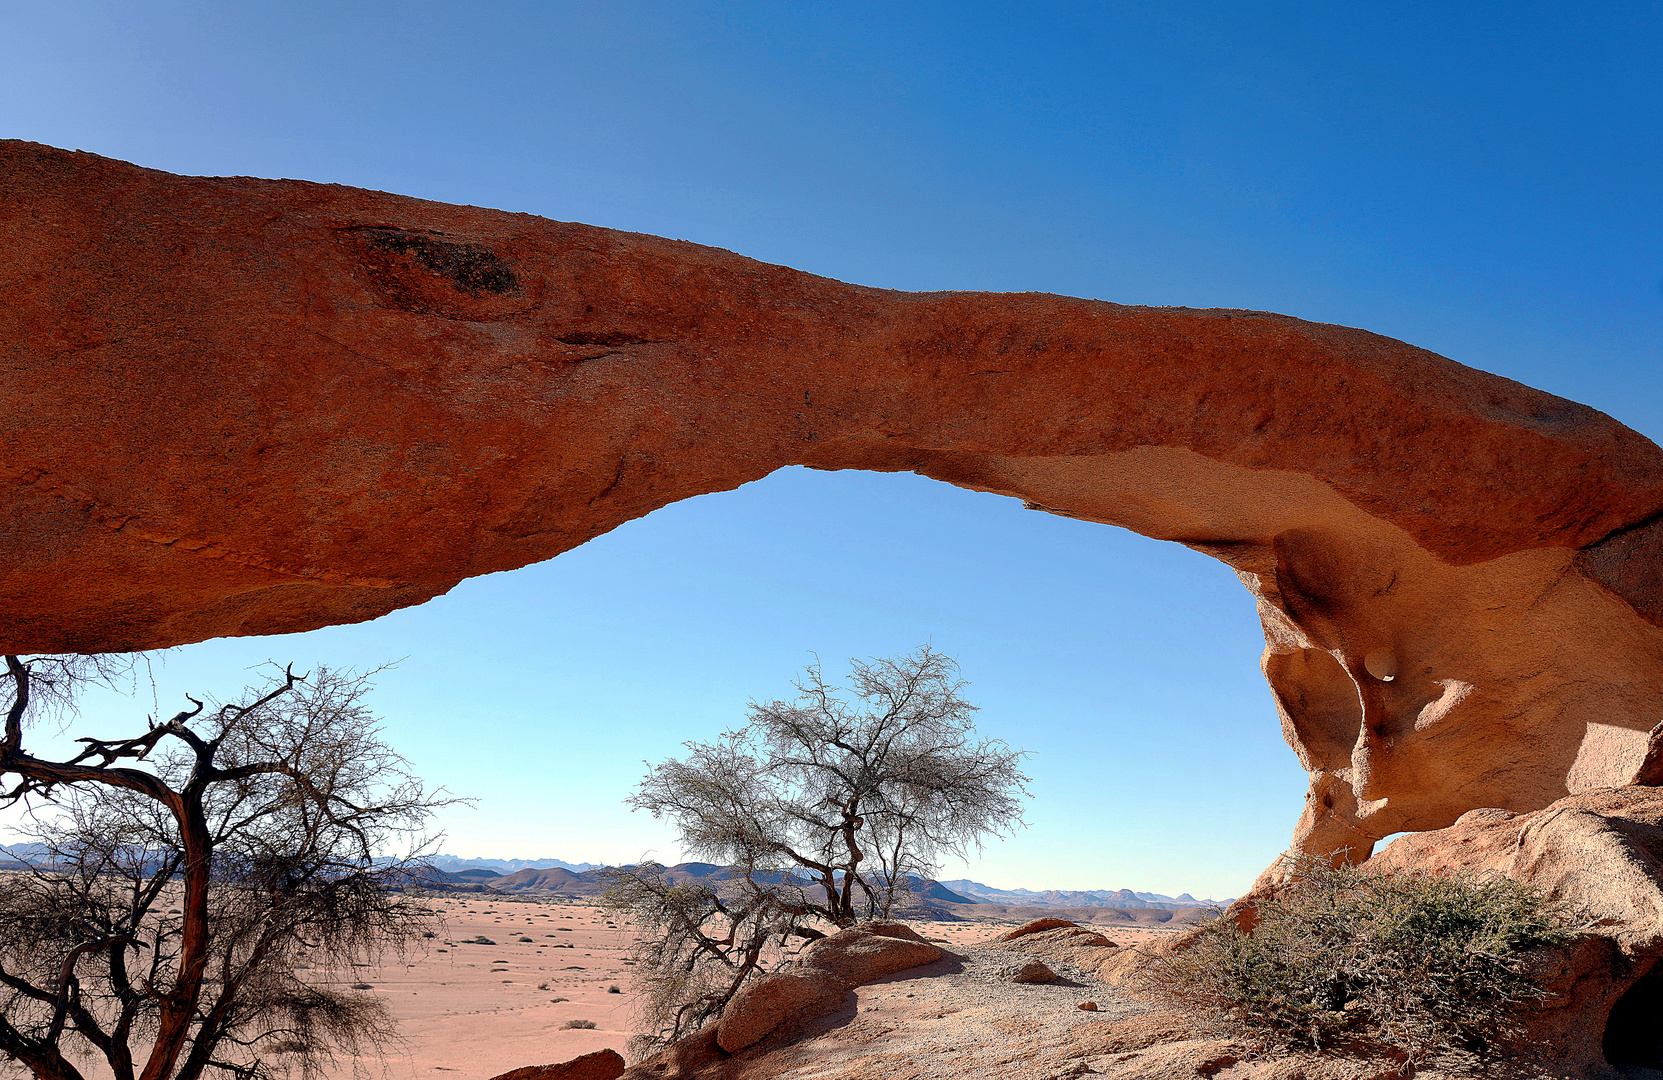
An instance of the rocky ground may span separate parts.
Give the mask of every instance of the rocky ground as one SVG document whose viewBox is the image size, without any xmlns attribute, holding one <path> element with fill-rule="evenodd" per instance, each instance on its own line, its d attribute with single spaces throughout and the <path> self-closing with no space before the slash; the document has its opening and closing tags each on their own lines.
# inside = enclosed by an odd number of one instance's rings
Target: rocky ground
<svg viewBox="0 0 1663 1080">
<path fill-rule="evenodd" d="M 1161 1039 L 1183 1025 L 1173 1018 L 1102 984 L 1091 974 L 1067 962 L 1046 961 L 1059 978 L 1050 983 L 1013 983 L 1009 976 L 1036 955 L 995 945 L 979 944 L 952 948 L 942 960 L 856 988 L 842 1011 L 812 1024 L 802 1039 L 749 1061 L 744 1075 L 813 1078 L 883 1076 L 890 1080 L 957 1080 L 964 1077 L 1057 1077 L 1082 1075 L 1143 1056 L 1145 1036 Z"/>
<path fill-rule="evenodd" d="M 433 1080 L 448 1076 L 480 1080 L 526 1065 L 561 1062 L 608 1047 L 623 1053 L 635 1030 L 635 1002 L 626 961 L 634 929 L 594 904 L 549 898 L 526 899 L 474 894 L 437 897 L 447 928 L 425 951 L 362 974 L 362 982 L 386 1002 L 400 1025 L 404 1044 L 384 1061 L 343 1059 L 335 1075 L 342 1080 L 363 1069 L 391 1080 Z M 919 932 L 955 952 L 981 944 L 1011 926 L 984 922 L 914 923 Z M 1116 940 L 1139 941 L 1171 933 L 1164 926 L 1117 932 Z M 595 1022 L 593 1030 L 562 1027 L 572 1020 Z M 469 943 L 482 934 L 498 943 L 494 947 Z"/>
<path fill-rule="evenodd" d="M 1179 1080 L 1184 1077 L 1241 1080 L 1387 1080 L 1399 1072 L 1393 1063 L 1349 1058 L 1271 1055 L 1203 1028 L 1192 1017 L 1140 1001 L 1103 980 L 1096 969 L 1115 952 L 1100 936 L 1081 928 L 1028 935 L 1012 940 L 944 941 L 941 959 L 854 987 L 838 1012 L 779 1031 L 733 1056 L 701 1051 L 694 1036 L 687 1052 L 650 1059 L 630 1069 L 624 1080 L 869 1080 L 1049 1080 L 1093 1075 L 1128 1080 Z M 1047 966 L 1054 980 L 1018 983 L 1011 976 L 1036 961 Z M 1440 1074 L 1424 1070 L 1419 1076 L 1431 1080 Z"/>
</svg>

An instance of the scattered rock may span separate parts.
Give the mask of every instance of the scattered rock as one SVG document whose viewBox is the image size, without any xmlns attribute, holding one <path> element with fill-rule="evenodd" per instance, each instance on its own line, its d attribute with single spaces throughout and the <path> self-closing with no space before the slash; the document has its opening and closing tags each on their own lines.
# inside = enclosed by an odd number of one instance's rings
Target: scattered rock
<svg viewBox="0 0 1663 1080">
<path fill-rule="evenodd" d="M 1024 964 L 1003 969 L 997 975 L 1006 981 L 1017 983 L 1049 983 L 1056 980 L 1057 975 L 1051 968 L 1042 962 L 1035 960 Z"/>
<path fill-rule="evenodd" d="M 605 1049 L 561 1063 L 520 1068 L 496 1076 L 491 1080 L 615 1080 L 625 1072 L 625 1060 L 614 1049 Z"/>
<path fill-rule="evenodd" d="M 1098 1004 L 1094 1001 L 1087 1001 L 1079 1004 L 1077 1008 L 1084 1011 L 1094 1012 L 1098 1011 Z"/>
</svg>

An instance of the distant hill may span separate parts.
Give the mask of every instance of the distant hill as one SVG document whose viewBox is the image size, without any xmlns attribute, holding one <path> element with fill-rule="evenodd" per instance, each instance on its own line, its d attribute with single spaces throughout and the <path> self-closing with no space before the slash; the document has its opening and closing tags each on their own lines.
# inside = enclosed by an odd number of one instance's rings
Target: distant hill
<svg viewBox="0 0 1663 1080">
<path fill-rule="evenodd" d="M 499 875 L 505 875 L 527 868 L 559 868 L 579 873 L 602 868 L 600 864 L 584 863 L 570 863 L 563 860 L 551 858 L 535 859 L 507 859 L 465 858 L 449 855 L 437 855 L 428 860 L 437 869 L 449 872 L 456 872 L 474 868 L 493 870 Z"/>
<path fill-rule="evenodd" d="M 45 856 L 46 850 L 42 845 L 25 843 L 11 845 L 0 845 L 0 868 L 21 868 L 25 861 L 38 861 Z"/>
<path fill-rule="evenodd" d="M 474 879 L 501 891 L 523 892 L 528 891 L 587 895 L 604 889 L 599 880 L 599 874 L 593 871 L 575 872 L 564 868 L 557 867 L 545 869 L 526 868 L 504 876 L 499 876 L 493 879 Z"/>
<path fill-rule="evenodd" d="M 1232 901 L 1197 900 L 1186 892 L 1177 897 L 1129 890 L 1001 890 L 967 879 L 940 881 L 913 878 L 911 894 L 902 904 L 906 913 L 917 917 L 1025 919 L 1051 915 L 1100 924 L 1155 923 L 1176 919 L 1182 922 L 1208 908 L 1225 906 Z M 429 860 L 432 869 L 424 887 L 458 891 L 539 894 L 580 898 L 597 897 L 606 890 L 601 867 L 590 863 L 569 863 L 562 860 L 478 859 L 438 856 Z M 699 882 L 715 886 L 733 877 L 729 866 L 689 861 L 665 869 L 673 884 Z M 20 859 L 39 859 L 45 852 L 39 844 L 0 845 L 0 868 L 21 866 Z"/>
<path fill-rule="evenodd" d="M 967 897 L 974 903 L 1045 908 L 1078 908 L 1107 907 L 1121 909 L 1158 908 L 1176 910 L 1203 907 L 1224 907 L 1232 901 L 1198 900 L 1186 892 L 1175 897 L 1126 889 L 1114 890 L 1052 890 L 1038 891 L 1023 889 L 1000 890 L 968 879 L 959 879 L 940 883 L 946 887 Z"/>
<path fill-rule="evenodd" d="M 1064 918 L 1083 925 L 1112 928 L 1118 926 L 1156 926 L 1166 924 L 1181 924 L 1206 919 L 1214 909 L 1200 906 L 1173 908 L 1157 907 L 1125 908 L 1103 907 L 1045 907 L 1026 905 L 975 904 L 945 904 L 929 903 L 924 906 L 935 918 L 966 920 L 985 920 L 1021 923 L 1044 917 Z"/>
<path fill-rule="evenodd" d="M 898 914 L 906 918 L 1024 920 L 1050 915 L 1097 925 L 1156 925 L 1169 921 L 1184 922 L 1203 916 L 1208 905 L 1191 900 L 1188 904 L 1165 896 L 1158 902 L 1123 891 L 1089 893 L 1095 902 L 1068 904 L 1069 897 L 1089 895 L 1052 890 L 1044 893 L 1029 892 L 1016 903 L 993 902 L 974 894 L 977 889 L 998 893 L 970 881 L 971 891 L 948 887 L 966 883 L 914 879 L 911 892 L 902 900 Z M 523 869 L 499 876 L 479 867 L 436 874 L 435 888 L 472 892 L 595 898 L 607 889 L 602 869 L 574 872 L 560 867 Z M 691 862 L 665 868 L 665 875 L 675 884 L 701 883 L 719 888 L 734 876 L 732 868 L 715 864 Z"/>
<path fill-rule="evenodd" d="M 971 898 L 949 889 L 945 883 L 934 881 L 915 883 L 914 894 L 925 900 L 942 903 L 963 904 L 973 904 L 977 902 Z"/>
<path fill-rule="evenodd" d="M 6 845 L 0 844 L 0 854 L 14 858 L 30 857 L 45 851 L 43 845 L 28 843 L 20 843 L 13 845 Z"/>
</svg>

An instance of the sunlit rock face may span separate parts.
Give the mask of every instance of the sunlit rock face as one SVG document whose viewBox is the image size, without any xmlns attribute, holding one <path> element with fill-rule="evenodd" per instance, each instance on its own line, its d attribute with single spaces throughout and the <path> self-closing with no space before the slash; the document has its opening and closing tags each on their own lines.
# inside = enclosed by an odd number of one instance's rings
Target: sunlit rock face
<svg viewBox="0 0 1663 1080">
<path fill-rule="evenodd" d="M 359 621 L 441 594 L 466 577 L 542 561 L 670 502 L 756 480 L 785 465 L 909 471 L 1193 547 L 1234 567 L 1257 602 L 1268 640 L 1264 663 L 1288 739 L 1314 778 L 1298 846 L 1359 856 L 1388 833 L 1441 827 L 1475 806 L 1526 810 L 1635 776 L 1663 704 L 1663 450 L 1601 413 L 1375 334 L 1258 312 L 1130 307 L 1037 294 L 903 293 L 852 286 L 683 242 L 335 186 L 285 181 L 185 178 L 29 143 L 0 142 L 0 473 L 8 499 L 0 527 L 0 646 L 9 651 L 129 650 Z"/>
</svg>

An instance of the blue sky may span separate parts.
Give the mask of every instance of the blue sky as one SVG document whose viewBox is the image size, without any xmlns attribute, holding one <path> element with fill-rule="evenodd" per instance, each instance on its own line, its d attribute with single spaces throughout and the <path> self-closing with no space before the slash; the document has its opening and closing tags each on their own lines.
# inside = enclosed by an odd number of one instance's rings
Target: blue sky
<svg viewBox="0 0 1663 1080">
<path fill-rule="evenodd" d="M 186 4 L 3 4 L 8 49 L 0 68 L 0 132 L 182 173 L 278 176 L 337 182 L 689 239 L 846 280 L 901 289 L 1042 290 L 1125 302 L 1262 309 L 1368 328 L 1601 408 L 1654 439 L 1662 438 L 1663 12 L 1654 4 L 491 4 Z M 669 830 L 620 806 L 643 766 L 738 719 L 747 698 L 777 696 L 815 651 L 836 671 L 846 657 L 900 652 L 926 639 L 960 659 L 985 731 L 1033 751 L 1031 828 L 944 875 L 1013 886 L 1239 893 L 1287 841 L 1304 788 L 1256 665 L 1261 641 L 1248 596 L 1222 566 L 1184 549 L 908 476 L 786 471 L 738 491 L 679 503 L 541 566 L 469 582 L 432 603 L 369 624 L 283 638 L 211 642 L 166 655 L 154 701 L 89 703 L 89 727 L 175 703 L 183 690 L 229 693 L 265 658 L 362 666 L 403 657 L 375 695 L 390 738 L 429 780 L 480 800 L 443 818 L 453 854 L 609 860 L 676 856 Z"/>
</svg>

